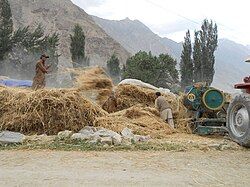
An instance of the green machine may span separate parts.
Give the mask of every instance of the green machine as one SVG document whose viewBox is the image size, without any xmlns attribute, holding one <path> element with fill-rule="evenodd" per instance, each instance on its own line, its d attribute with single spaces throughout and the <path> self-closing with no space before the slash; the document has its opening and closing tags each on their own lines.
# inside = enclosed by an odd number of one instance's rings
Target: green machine
<svg viewBox="0 0 250 187">
<path fill-rule="evenodd" d="M 212 87 L 199 83 L 201 84 L 195 84 L 186 88 L 184 97 L 183 102 L 186 108 L 193 113 L 193 117 L 192 121 L 193 127 L 193 132 L 201 135 L 205 135 L 217 133 L 223 133 L 227 132 L 226 127 L 226 107 L 225 96 L 223 92 Z"/>
</svg>

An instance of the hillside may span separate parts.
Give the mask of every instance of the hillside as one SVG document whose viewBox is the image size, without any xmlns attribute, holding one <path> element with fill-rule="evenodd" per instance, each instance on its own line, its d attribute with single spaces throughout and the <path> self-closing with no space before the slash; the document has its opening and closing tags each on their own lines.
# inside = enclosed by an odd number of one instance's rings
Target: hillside
<svg viewBox="0 0 250 187">
<path fill-rule="evenodd" d="M 218 48 L 215 54 L 216 56 L 215 71 L 215 75 L 213 83 L 214 86 L 224 90 L 227 91 L 234 92 L 236 91 L 232 89 L 234 84 L 242 82 L 242 80 L 245 76 L 249 76 L 250 72 L 250 64 L 244 62 L 246 59 L 250 54 L 250 49 L 249 49 L 245 46 L 234 42 L 227 39 L 221 39 L 218 44 Z"/>
<path fill-rule="evenodd" d="M 88 57 L 90 57 L 91 64 L 105 65 L 106 60 L 114 53 L 117 54 L 121 61 L 125 62 L 129 55 L 129 54 L 122 46 L 103 31 L 84 10 L 75 5 L 69 0 L 9 0 L 11 6 L 13 17 L 14 23 L 14 27 L 19 27 L 28 26 L 28 24 L 32 28 L 41 23 L 44 28 L 46 33 L 58 32 L 60 35 L 60 41 L 59 52 L 62 56 L 61 55 L 60 61 L 61 65 L 70 65 L 70 53 L 69 49 L 70 43 L 70 38 L 69 36 L 75 24 L 79 24 L 82 26 L 86 36 L 86 53 Z"/>
<path fill-rule="evenodd" d="M 167 53 L 169 54 L 178 60 L 180 59 L 182 48 L 182 44 L 174 41 L 167 38 L 162 38 L 154 33 L 146 26 L 138 20 L 133 21 L 129 19 L 122 20 L 118 21 L 101 19 L 102 18 L 93 17 L 97 24 L 101 26 L 108 34 L 119 42 L 131 53 L 135 53 L 141 50 L 148 51 L 152 51 L 152 53 L 156 55 L 160 53 Z M 243 63 L 246 57 L 250 55 L 250 47 L 242 45 L 226 39 L 220 39 L 218 44 L 218 48 L 215 54 L 216 58 L 215 69 L 215 75 L 213 83 L 213 86 L 223 90 L 231 92 L 235 92 L 232 86 L 236 83 L 241 82 L 243 77 L 249 74 L 250 70 L 250 64 Z"/>
<path fill-rule="evenodd" d="M 131 20 L 128 18 L 119 21 L 113 20 L 107 20 L 93 16 L 92 16 L 94 20 L 98 25 L 104 29 L 107 34 L 108 34 L 126 48 L 130 53 L 134 54 L 141 50 L 144 51 L 151 51 L 153 54 L 158 55 L 161 53 L 166 53 L 170 54 L 174 57 L 176 58 L 178 57 L 176 51 L 177 50 L 173 50 L 175 47 L 175 42 L 168 39 L 164 39 L 164 40 L 156 34 L 151 31 L 148 27 L 141 22 L 137 20 Z M 168 44 L 171 43 L 172 45 Z"/>
</svg>

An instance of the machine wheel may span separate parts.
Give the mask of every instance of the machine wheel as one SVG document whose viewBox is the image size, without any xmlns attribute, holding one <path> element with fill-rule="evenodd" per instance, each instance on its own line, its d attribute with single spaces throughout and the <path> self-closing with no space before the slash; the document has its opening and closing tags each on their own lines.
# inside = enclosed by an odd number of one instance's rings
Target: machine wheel
<svg viewBox="0 0 250 187">
<path fill-rule="evenodd" d="M 242 95 L 238 96 L 235 97 L 235 98 L 230 104 L 227 111 L 227 127 L 229 132 L 229 136 L 233 139 L 232 140 L 238 143 L 243 146 L 250 147 L 250 100 L 249 98 Z"/>
</svg>

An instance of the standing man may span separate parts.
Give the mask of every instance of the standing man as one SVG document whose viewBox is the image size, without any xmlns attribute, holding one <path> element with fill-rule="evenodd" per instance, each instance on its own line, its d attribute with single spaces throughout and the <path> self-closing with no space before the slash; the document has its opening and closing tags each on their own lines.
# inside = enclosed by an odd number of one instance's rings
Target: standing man
<svg viewBox="0 0 250 187">
<path fill-rule="evenodd" d="M 50 66 L 46 66 L 45 63 L 47 59 L 48 58 L 50 57 L 44 54 L 42 56 L 41 54 L 40 60 L 37 62 L 36 67 L 36 74 L 34 78 L 33 79 L 32 89 L 36 90 L 39 89 L 43 89 L 45 87 L 46 83 L 45 78 L 45 74 L 48 73 L 48 68 L 49 70 Z"/>
<path fill-rule="evenodd" d="M 155 106 L 160 113 L 161 118 L 166 122 L 173 128 L 175 127 L 174 124 L 173 119 L 172 110 L 170 105 L 161 94 L 160 92 L 156 92 L 156 95 Z"/>
</svg>

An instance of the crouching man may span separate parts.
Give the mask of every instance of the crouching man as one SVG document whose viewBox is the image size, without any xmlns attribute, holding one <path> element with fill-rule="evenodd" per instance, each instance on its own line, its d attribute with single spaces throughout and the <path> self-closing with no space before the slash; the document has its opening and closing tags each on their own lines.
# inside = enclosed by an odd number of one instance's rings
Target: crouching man
<svg viewBox="0 0 250 187">
<path fill-rule="evenodd" d="M 156 108 L 160 113 L 161 118 L 166 122 L 173 128 L 175 127 L 174 124 L 173 119 L 172 110 L 170 105 L 163 96 L 162 97 L 160 92 L 156 92 L 156 96 L 155 105 Z"/>
</svg>

